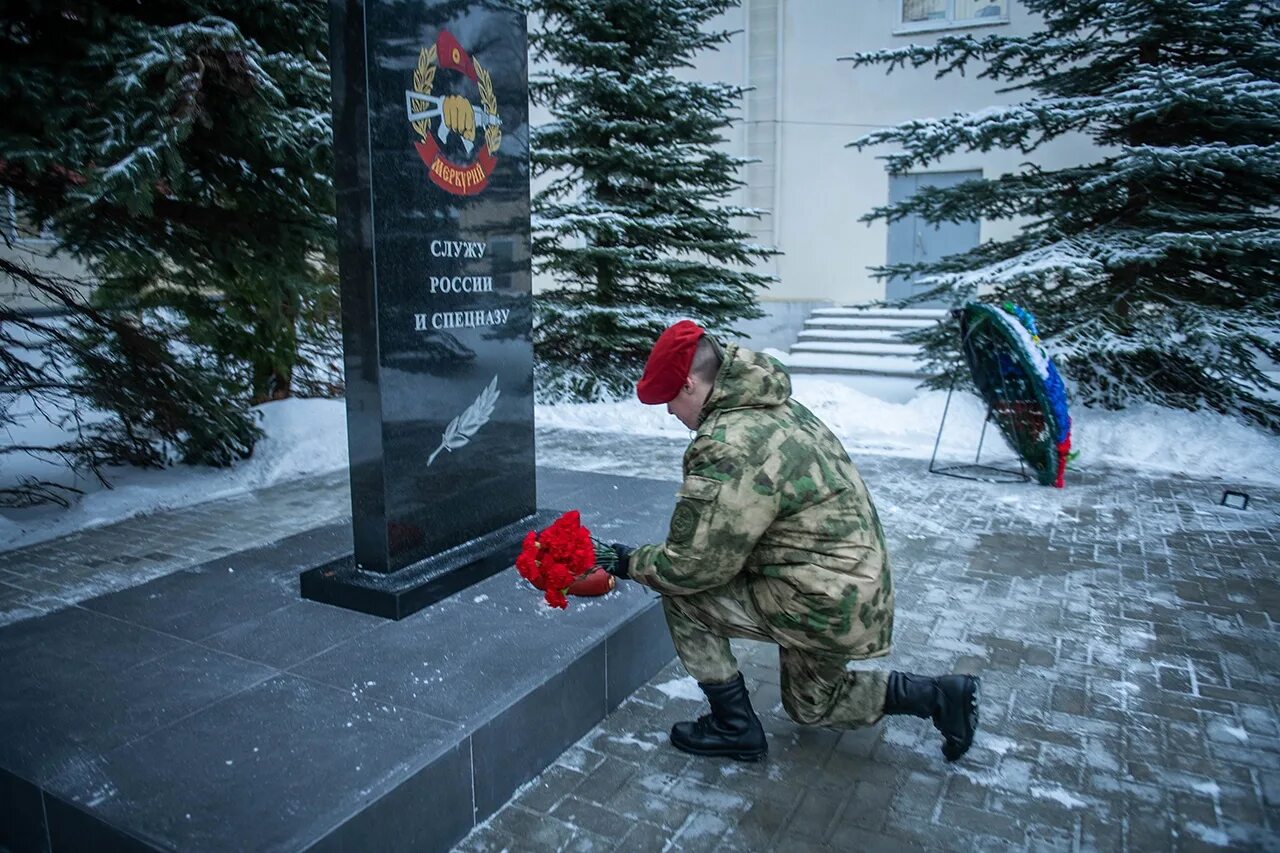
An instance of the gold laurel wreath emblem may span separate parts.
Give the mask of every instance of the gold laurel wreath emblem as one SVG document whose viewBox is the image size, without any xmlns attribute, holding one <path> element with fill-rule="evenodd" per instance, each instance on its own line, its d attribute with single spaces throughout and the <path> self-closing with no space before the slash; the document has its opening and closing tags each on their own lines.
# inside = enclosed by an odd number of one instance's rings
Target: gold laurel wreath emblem
<svg viewBox="0 0 1280 853">
<path fill-rule="evenodd" d="M 414 90 L 424 95 L 431 95 L 436 70 L 437 48 L 433 44 L 430 49 L 422 48 L 414 75 Z M 429 128 L 427 118 L 412 122 L 414 130 L 426 141 L 429 134 Z"/>
<path fill-rule="evenodd" d="M 476 71 L 478 86 L 483 107 L 490 116 L 497 117 L 497 102 L 490 74 L 479 62 L 473 59 L 473 65 Z M 490 154 L 496 154 L 501 142 L 502 137 L 500 127 L 494 123 L 485 127 L 486 144 Z"/>
</svg>

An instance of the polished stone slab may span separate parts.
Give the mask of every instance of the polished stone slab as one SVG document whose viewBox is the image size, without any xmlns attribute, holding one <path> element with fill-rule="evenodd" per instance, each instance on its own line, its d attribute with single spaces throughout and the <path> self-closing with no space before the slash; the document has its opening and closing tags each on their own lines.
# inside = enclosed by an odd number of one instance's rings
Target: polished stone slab
<svg viewBox="0 0 1280 853">
<path fill-rule="evenodd" d="M 351 552 L 351 534 L 348 522 L 336 522 L 265 546 L 234 554 L 158 578 L 144 585 L 84 601 L 79 607 L 193 641 L 202 641 L 297 603 L 297 566 L 314 566 Z"/>
<path fill-rule="evenodd" d="M 67 803 L 88 804 L 96 820 L 116 826 L 158 848 L 172 846 L 191 851 L 222 851 L 234 849 L 296 849 L 298 842 L 324 837 L 388 792 L 406 783 L 432 793 L 418 802 L 416 808 L 432 811 L 432 823 L 457 831 L 469 806 L 469 756 L 456 726 L 403 708 L 366 701 L 356 692 L 336 689 L 282 673 L 152 734 L 136 747 L 111 751 L 89 766 L 62 773 L 45 787 Z M 92 848 L 92 837 L 85 837 L 83 850 Z"/>
<path fill-rule="evenodd" d="M 104 755 L 204 707 L 246 689 L 272 675 L 269 668 L 196 645 L 176 641 L 176 650 L 148 661 L 119 669 L 53 664 L 43 654 L 4 662 L 4 687 L 0 699 L 0 766 L 31 781 L 43 785 L 56 775 L 84 768 Z"/>
<path fill-rule="evenodd" d="M 12 850 L 47 850 L 49 837 L 45 814 L 44 798 L 40 788 L 6 770 L 0 770 L 0 844 Z"/>
<path fill-rule="evenodd" d="M 374 641 L 362 634 L 292 668 L 292 672 L 312 680 L 342 688 L 356 687 L 380 701 L 392 702 L 470 727 L 486 722 L 504 708 L 510 694 L 528 694 L 545 681 L 548 673 L 560 671 L 588 653 L 619 625 L 619 615 L 641 613 L 657 598 L 636 584 L 625 584 L 603 600 L 574 600 L 566 612 L 552 611 L 540 602 L 539 595 L 512 571 L 493 578 L 424 611 L 395 631 L 379 630 Z M 603 702 L 606 684 L 601 666 L 600 694 Z M 389 668 L 388 659 L 398 663 Z"/>
<path fill-rule="evenodd" d="M 299 599 L 294 584 L 300 567 L 333 559 L 351 537 L 349 525 L 331 525 L 92 600 L 63 611 L 0 628 L 0 846 L 14 850 L 447 849 L 674 655 L 656 595 L 632 583 L 603 598 L 572 600 L 568 611 L 553 611 L 511 568 L 396 623 Z M 660 539 L 674 499 L 675 483 L 545 470 L 540 472 L 540 503 L 578 508 L 600 537 L 632 543 Z"/>
<path fill-rule="evenodd" d="M 382 625 L 384 620 L 357 611 L 326 606 L 317 602 L 301 600 L 258 617 L 252 617 L 205 639 L 204 644 L 236 656 L 280 669 L 286 669 Z"/>
<path fill-rule="evenodd" d="M 354 541 L 352 569 L 371 574 L 395 574 L 532 514 L 536 507 L 534 432 L 527 36 L 525 16 L 504 2 L 401 2 L 397 0 L 336 0 L 330 3 L 330 49 L 341 300 Z M 373 612 L 370 579 L 351 572 L 303 579 L 303 596 Z M 447 596 L 457 589 L 420 577 L 424 592 L 396 596 L 395 611 Z M 475 125 L 465 135 L 445 125 L 445 100 Z"/>
<path fill-rule="evenodd" d="M 511 566 L 520 552 L 527 531 L 545 528 L 560 514 L 554 510 L 543 510 L 437 555 L 389 573 L 360 570 L 355 555 L 344 556 L 333 562 L 304 571 L 300 577 L 300 591 L 304 598 L 389 619 L 399 620 Z"/>
</svg>

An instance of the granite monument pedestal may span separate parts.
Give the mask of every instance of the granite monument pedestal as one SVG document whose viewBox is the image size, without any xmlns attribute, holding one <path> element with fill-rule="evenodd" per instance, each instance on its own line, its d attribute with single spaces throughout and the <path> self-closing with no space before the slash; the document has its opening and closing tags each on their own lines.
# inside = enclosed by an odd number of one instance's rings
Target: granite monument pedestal
<svg viewBox="0 0 1280 853">
<path fill-rule="evenodd" d="M 64 850 L 447 850 L 670 660 L 674 654 L 657 595 L 629 582 L 603 598 L 573 599 L 567 611 L 552 610 L 511 568 L 397 622 L 296 598 L 297 568 L 330 561 L 350 552 L 350 527 L 343 524 L 320 529 L 0 629 L 0 845 L 14 852 Z M 539 494 L 547 504 L 578 507 L 604 537 L 633 543 L 662 537 L 677 483 L 543 470 Z"/>
<path fill-rule="evenodd" d="M 333 604 L 380 617 L 399 620 L 459 590 L 464 589 L 496 573 L 513 566 L 526 532 L 548 526 L 561 513 L 550 510 L 543 510 L 527 518 L 445 552 L 434 558 L 424 560 L 392 573 L 367 572 L 356 569 L 354 555 L 345 556 L 331 563 L 304 571 L 300 577 L 302 598 Z"/>
</svg>

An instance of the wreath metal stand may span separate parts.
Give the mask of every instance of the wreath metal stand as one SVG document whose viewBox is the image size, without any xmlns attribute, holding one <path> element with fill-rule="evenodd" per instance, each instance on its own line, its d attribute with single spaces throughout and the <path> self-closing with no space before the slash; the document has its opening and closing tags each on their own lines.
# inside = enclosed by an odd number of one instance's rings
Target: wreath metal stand
<svg viewBox="0 0 1280 853">
<path fill-rule="evenodd" d="M 1019 471 L 992 465 L 982 465 L 980 461 L 987 426 L 991 419 L 991 408 L 988 404 L 975 457 L 975 463 L 960 463 L 938 467 L 936 463 L 937 454 L 956 380 L 953 378 L 948 390 L 948 394 L 928 470 L 932 473 L 966 480 L 999 483 L 1028 482 L 1032 478 L 1027 474 L 1023 460 L 1019 457 Z"/>
</svg>

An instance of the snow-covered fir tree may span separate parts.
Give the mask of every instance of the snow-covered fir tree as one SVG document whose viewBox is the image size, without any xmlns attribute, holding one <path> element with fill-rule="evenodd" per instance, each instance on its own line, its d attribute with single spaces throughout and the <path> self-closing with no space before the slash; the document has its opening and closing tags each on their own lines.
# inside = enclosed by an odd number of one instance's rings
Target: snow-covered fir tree
<svg viewBox="0 0 1280 853">
<path fill-rule="evenodd" d="M 175 345 L 172 325 L 161 315 L 144 324 L 135 312 L 98 309 L 85 301 L 83 282 L 37 268 L 19 259 L 0 255 L 0 280 L 10 292 L 60 311 L 52 315 L 34 314 L 20 305 L 0 301 L 0 468 L 21 454 L 54 463 L 107 486 L 111 466 L 163 467 L 176 461 L 223 466 L 248 456 L 261 434 L 242 391 L 231 378 L 204 365 L 194 348 Z M 23 476 L 0 485 L 0 506 L 31 506 L 47 502 L 68 506 L 82 491 L 64 482 Z M 0 244 L 12 251 L 13 243 L 7 233 Z"/>
<path fill-rule="evenodd" d="M 726 43 L 733 34 L 707 25 L 737 0 L 532 0 L 535 55 L 544 69 L 530 81 L 533 99 L 551 110 L 555 120 L 535 131 L 531 154 L 536 174 L 552 174 L 552 182 L 534 198 L 534 267 L 555 283 L 536 300 L 535 339 L 540 394 L 545 398 L 601 399 L 630 393 L 654 339 L 668 324 L 686 316 L 717 332 L 730 333 L 735 321 L 759 316 L 755 295 L 771 278 L 752 270 L 753 263 L 774 253 L 770 248 L 751 244 L 735 222 L 759 213 L 723 202 L 741 183 L 737 171 L 747 162 L 722 150 L 723 132 L 731 123 L 744 89 L 723 83 L 690 82 L 676 75 L 697 53 Z"/>
<path fill-rule="evenodd" d="M 326 4 L 321 0 L 90 0 L 72 3 L 7 2 L 0 37 L 5 73 L 0 76 L 0 187 L 13 190 L 25 214 L 49 224 L 61 251 L 82 260 L 96 282 L 98 305 L 164 308 L 179 322 L 171 328 L 219 354 L 218 370 L 234 378 L 255 401 L 289 395 L 300 363 L 300 336 L 332 334 L 337 325 L 334 215 Z"/>
<path fill-rule="evenodd" d="M 1280 215 L 1280 6 L 1243 0 L 1024 0 L 1025 8 L 1043 18 L 1043 29 L 1030 36 L 943 35 L 934 45 L 914 45 L 848 57 L 858 67 L 938 67 L 938 76 L 978 68 L 978 74 L 1028 94 L 1020 104 L 909 122 L 859 138 L 854 146 L 893 145 L 887 166 L 894 175 L 921 169 L 957 152 L 1015 149 L 1025 154 L 1066 133 L 1083 133 L 1100 146 L 1095 162 L 1054 170 L 1026 164 L 1019 171 L 948 188 L 925 188 L 907 200 L 876 209 L 865 218 L 892 220 L 914 213 L 929 222 L 1016 218 L 1028 222 L 1012 240 L 992 241 L 935 263 L 878 268 L 880 276 L 921 273 L 933 276 L 938 288 L 922 298 L 1011 300 L 1031 309 L 1080 402 L 1119 408 L 1137 399 L 1190 409 L 1205 406 L 1280 430 L 1277 385 L 1264 371 L 1280 358 Z M 958 346 L 954 328 L 943 326 L 920 337 L 937 368 L 955 371 Z M 873 83 L 864 70 L 858 84 Z"/>
</svg>

